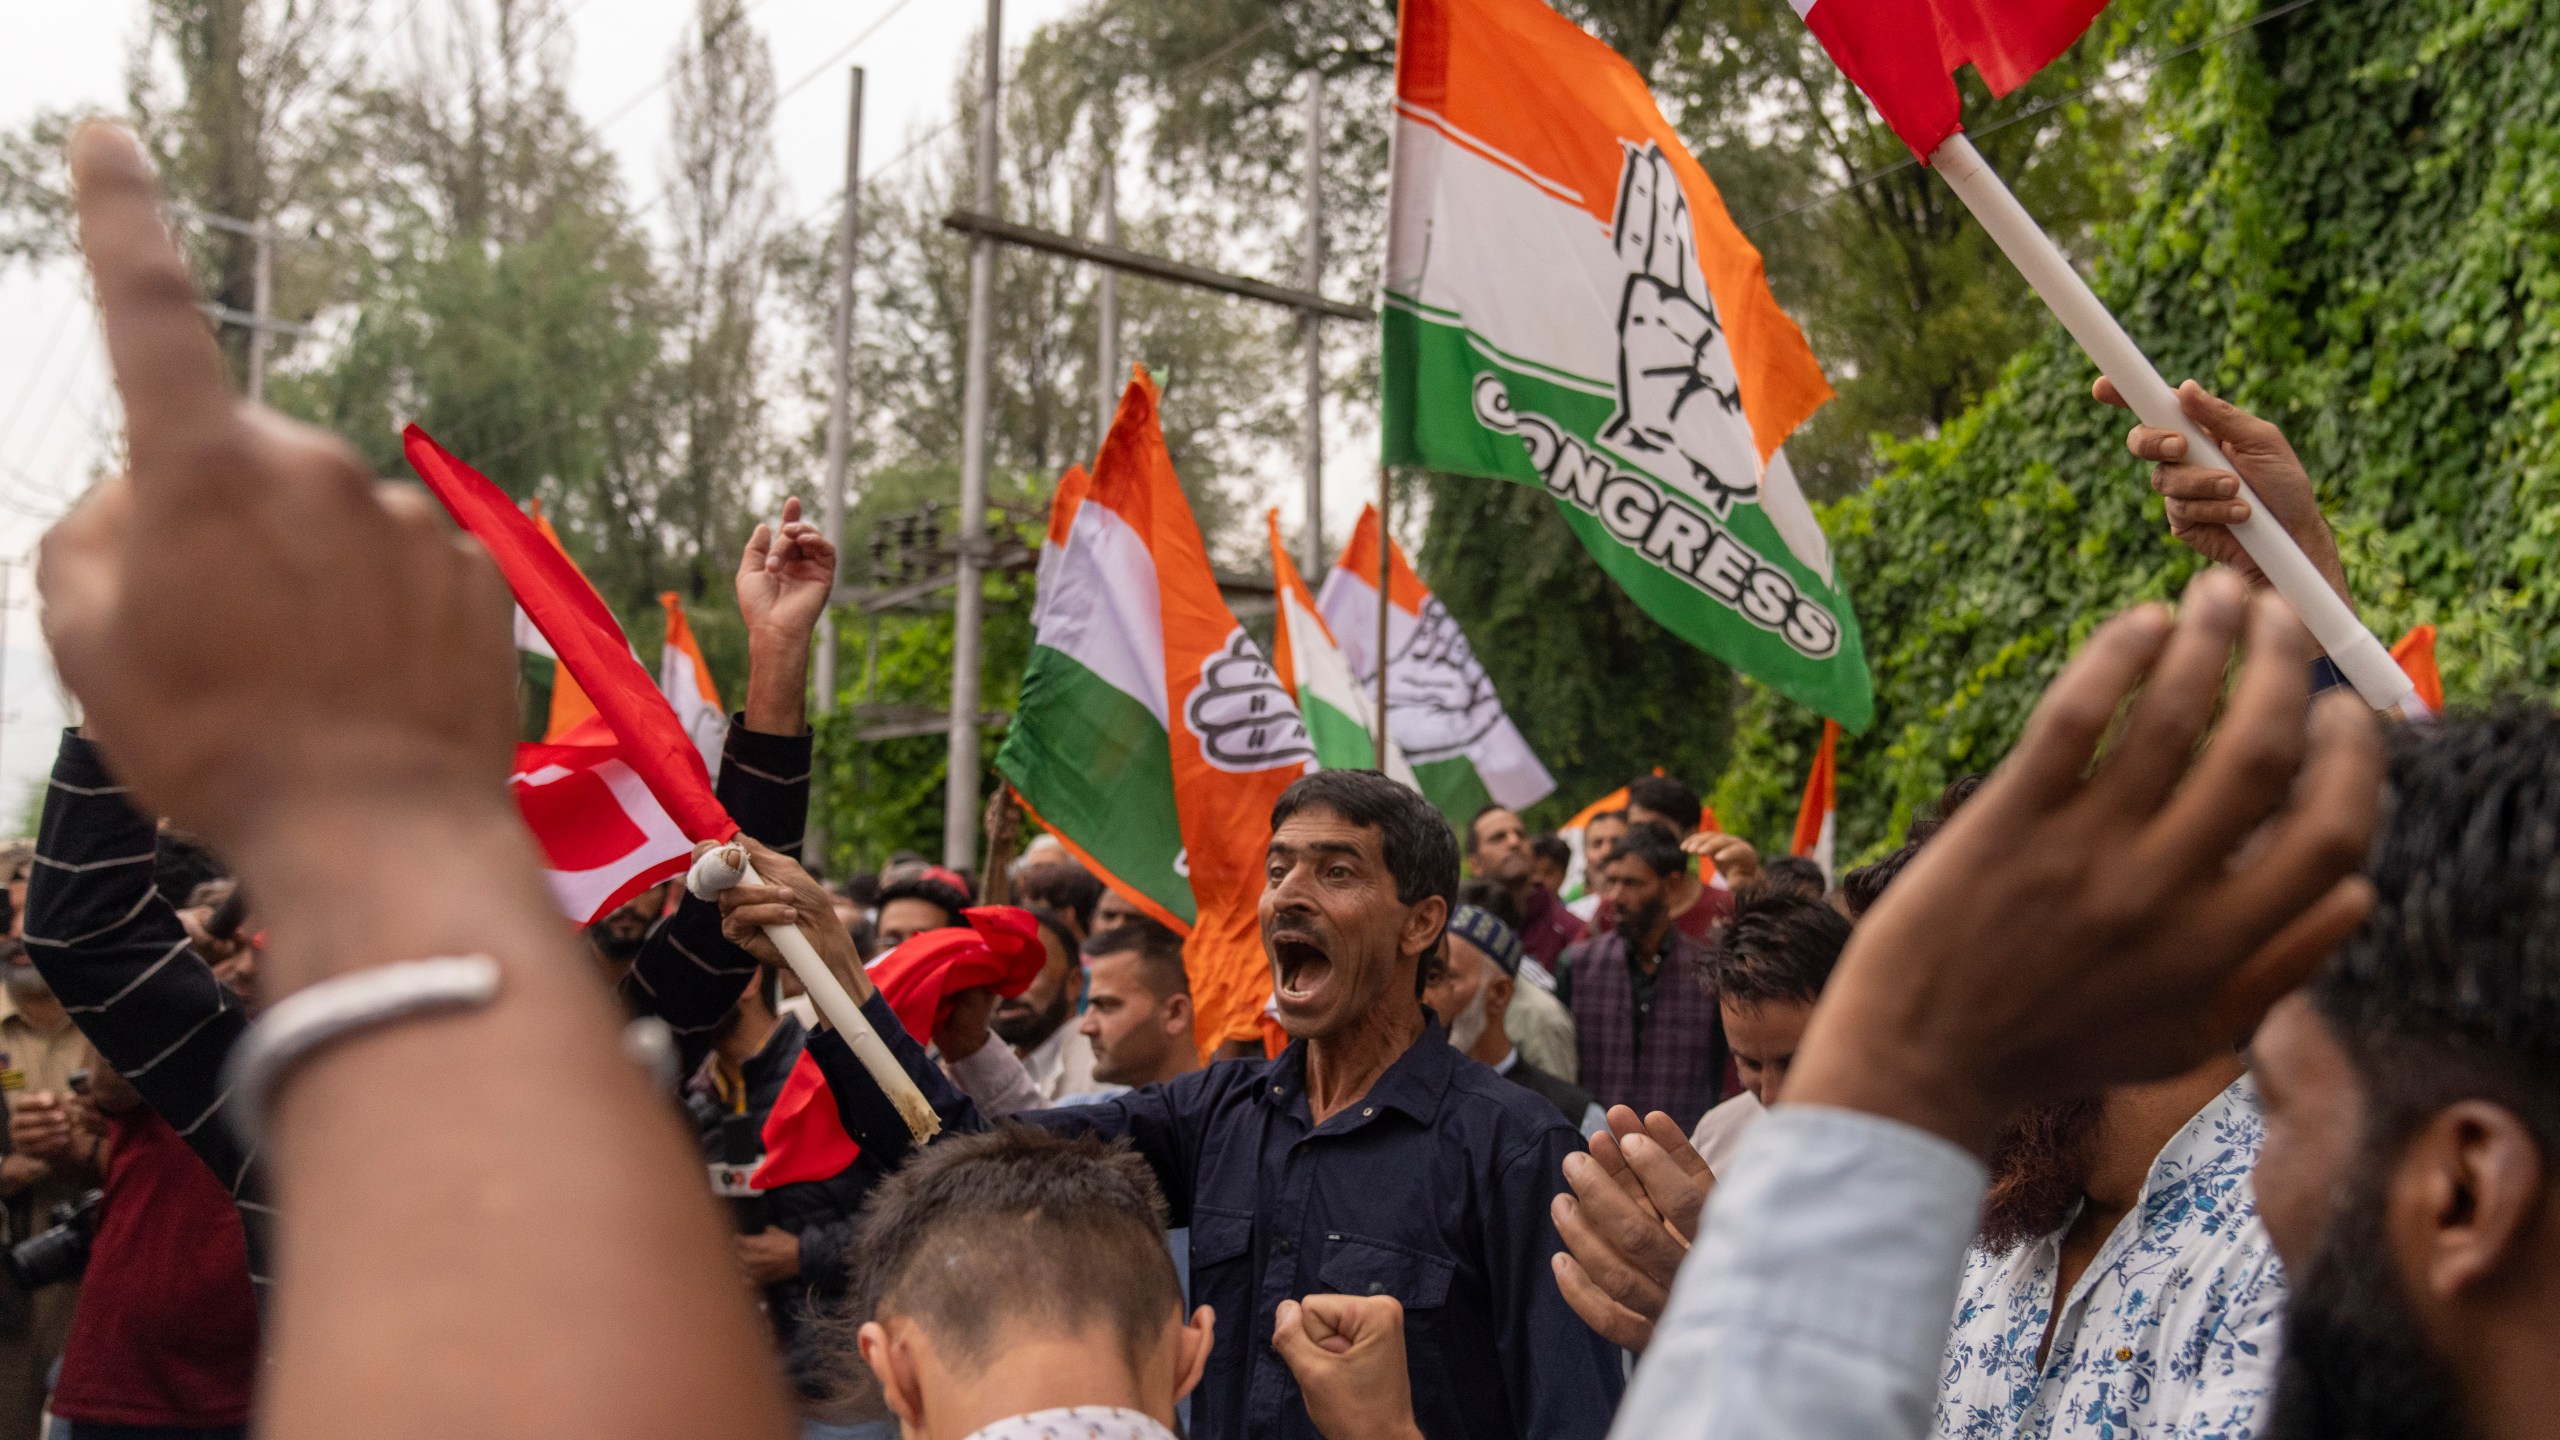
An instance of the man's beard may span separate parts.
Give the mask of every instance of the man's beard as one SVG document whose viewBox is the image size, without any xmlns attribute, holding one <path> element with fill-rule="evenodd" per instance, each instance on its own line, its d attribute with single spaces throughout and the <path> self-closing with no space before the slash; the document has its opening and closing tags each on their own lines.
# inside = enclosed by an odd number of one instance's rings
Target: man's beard
<svg viewBox="0 0 2560 1440">
<path fill-rule="evenodd" d="M 1061 984 L 1046 1009 L 1034 1011 L 1015 1002 L 1000 1002 L 989 1026 L 997 1036 L 1020 1051 L 1027 1051 L 1045 1042 L 1063 1025 L 1068 1011 L 1066 987 Z"/>
<path fill-rule="evenodd" d="M 1617 919 L 1616 926 L 1632 946 L 1640 946 L 1667 917 L 1667 903 L 1658 898 L 1638 908 L 1620 913 Z"/>
<path fill-rule="evenodd" d="M 1489 984 L 1480 983 L 1468 1005 L 1449 1024 L 1448 1043 L 1461 1053 L 1471 1053 L 1487 1029 Z"/>
<path fill-rule="evenodd" d="M 2469 1436 L 2478 1433 L 2461 1415 L 2459 1393 L 2444 1365 L 2424 1348 L 2423 1332 L 2397 1277 L 2385 1232 L 2383 1187 L 2390 1167 L 2378 1161 L 2361 1166 L 2310 1264 L 2292 1284 L 2266 1440 L 2400 1440 L 2405 1437 Z"/>
<path fill-rule="evenodd" d="M 1991 1182 L 1985 1198 L 1979 1242 L 1989 1251 L 2006 1254 L 2067 1224 L 2083 1200 L 2095 1158 L 2095 1141 L 2103 1110 L 2102 1098 L 2090 1097 L 2035 1108 L 2011 1118 L 1997 1139 L 1990 1159 Z"/>
</svg>

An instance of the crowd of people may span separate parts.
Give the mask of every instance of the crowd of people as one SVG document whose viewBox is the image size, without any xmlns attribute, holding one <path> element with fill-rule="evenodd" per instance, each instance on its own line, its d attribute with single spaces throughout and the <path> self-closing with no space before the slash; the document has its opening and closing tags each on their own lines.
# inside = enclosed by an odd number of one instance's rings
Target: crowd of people
<svg viewBox="0 0 2560 1440">
<path fill-rule="evenodd" d="M 710 900 L 667 886 L 576 933 L 561 924 L 503 786 L 514 712 L 505 587 L 415 496 L 376 487 L 344 447 L 232 396 L 129 136 L 92 125 L 73 142 L 81 225 L 129 427 L 129 463 L 46 539 L 47 638 L 84 718 L 61 742 L 35 843 L 12 853 L 0 987 L 12 1247 L 0 1350 L 0 1440 L 55 1422 L 70 1439 L 269 1435 L 1121 1437 L 2247 1437 L 2537 1434 L 2551 1429 L 2560 1320 L 2560 715 L 2525 701 L 2387 731 L 2323 676 L 2290 613 L 2230 568 L 2094 628 L 1995 771 L 1949 788 L 1892 852 L 1836 878 L 1712 830 L 1686 784 L 1648 774 L 1573 847 L 1496 805 L 1452 823 L 1414 790 L 1367 771 L 1309 773 L 1274 808 L 1260 918 L 1280 1047 L 1204 1043 L 1180 937 L 995 802 L 976 874 L 906 856 L 832 884 L 798 863 L 811 765 L 803 669 L 834 555 L 806 525 L 759 529 L 738 577 L 755 669 L 717 778 L 756 874 Z M 2274 428 L 2191 389 L 2185 401 L 2344 589 L 2308 480 Z M 2219 559 L 2234 483 L 2137 427 L 2176 532 Z M 818 1083 L 846 1146 L 827 1167 L 759 1185 L 775 1124 Z M 889 1051 L 884 1071 L 812 1006 L 771 935 L 798 929 Z M 997 944 L 1022 962 L 913 1005 L 911 956 Z M 904 1074 L 933 1116 L 904 1112 L 882 1078 Z"/>
</svg>

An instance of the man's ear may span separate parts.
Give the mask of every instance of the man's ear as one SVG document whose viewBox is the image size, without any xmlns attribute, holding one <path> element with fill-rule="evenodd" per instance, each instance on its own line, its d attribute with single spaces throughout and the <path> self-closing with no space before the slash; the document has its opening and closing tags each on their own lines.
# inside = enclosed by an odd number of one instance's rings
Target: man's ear
<svg viewBox="0 0 2560 1440">
<path fill-rule="evenodd" d="M 2389 1187 L 2390 1234 L 2409 1285 L 2435 1304 L 2455 1304 L 2486 1281 L 2519 1273 L 2519 1254 L 2531 1246 L 2544 1204 L 2544 1155 L 2529 1129 L 2511 1110 L 2476 1098 L 2451 1104 L 2423 1124 L 2404 1146 Z"/>
<path fill-rule="evenodd" d="M 909 1336 L 893 1337 L 883 1322 L 866 1322 L 857 1333 L 862 1356 L 879 1383 L 886 1404 L 910 1432 L 921 1431 L 924 1425 L 923 1395 L 916 1359 L 909 1348 Z"/>
<path fill-rule="evenodd" d="M 1500 1028 L 1515 992 L 1516 979 L 1495 966 L 1487 964 L 1483 983 L 1486 988 L 1485 1008 L 1488 1028 Z"/>
<path fill-rule="evenodd" d="M 1167 997 L 1162 1003 L 1163 1022 L 1168 1035 L 1187 1035 L 1193 1033 L 1196 1018 L 1194 1013 L 1192 999 L 1188 993 L 1180 993 Z"/>
<path fill-rule="evenodd" d="M 1446 898 L 1434 895 L 1427 897 L 1407 911 L 1400 938 L 1401 953 L 1408 958 L 1426 957 L 1445 930 L 1450 908 Z"/>
<path fill-rule="evenodd" d="M 1195 1310 L 1183 1328 L 1180 1340 L 1180 1367 L 1175 1394 L 1177 1401 L 1191 1394 L 1201 1379 L 1213 1345 L 1214 1309 L 1203 1304 Z"/>
</svg>

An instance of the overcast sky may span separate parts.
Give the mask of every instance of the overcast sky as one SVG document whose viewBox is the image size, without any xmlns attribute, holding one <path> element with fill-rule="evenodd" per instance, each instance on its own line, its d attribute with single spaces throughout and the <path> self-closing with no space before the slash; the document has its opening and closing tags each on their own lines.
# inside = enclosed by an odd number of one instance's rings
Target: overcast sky
<svg viewBox="0 0 2560 1440">
<path fill-rule="evenodd" d="M 0 272 L 0 584 L 6 585 L 4 674 L 0 674 L 0 834 L 12 833 L 27 787 L 47 770 L 63 709 L 36 635 L 30 573 L 22 565 L 37 536 L 88 475 L 116 418 L 86 293 L 74 269 L 64 265 L 33 274 L 20 267 Z M 777 86 L 792 91 L 778 106 L 773 123 L 791 216 L 822 206 L 842 182 L 848 65 L 866 66 L 866 151 L 874 165 L 949 118 L 953 82 L 984 11 L 970 0 L 749 0 L 750 20 L 771 40 Z M 665 87 L 658 87 L 694 7 L 691 0 L 569 0 L 572 98 L 593 122 L 612 118 L 602 137 L 621 161 L 630 194 L 647 195 L 662 181 L 667 122 Z M 138 28 L 144 0 L 77 0 L 73 3 L 12 5 L 9 44 L 0 47 L 0 126 L 15 127 L 38 110 L 68 107 L 120 108 L 126 51 Z M 1038 24 L 1074 9 L 1079 0 L 1006 0 L 1005 33 L 1015 45 Z M 369 0 L 373 24 L 387 30 L 416 7 L 412 0 Z"/>
</svg>

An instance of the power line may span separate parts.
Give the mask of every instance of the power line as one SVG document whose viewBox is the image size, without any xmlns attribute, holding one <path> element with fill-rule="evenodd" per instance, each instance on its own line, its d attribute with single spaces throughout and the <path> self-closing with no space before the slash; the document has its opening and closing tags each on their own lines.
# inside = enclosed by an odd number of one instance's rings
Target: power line
<svg viewBox="0 0 2560 1440">
<path fill-rule="evenodd" d="M 2148 74 L 2174 60 L 2233 37 L 2316 2 L 2312 0 L 2289 0 L 2247 21 L 2159 55 L 2115 75 L 2105 77 L 2077 91 L 2046 100 L 1967 133 L 1979 138 L 2084 98 L 2108 86 L 2121 84 Z M 1758 228 L 1820 208 L 1852 192 L 1919 166 L 1916 157 L 1907 157 L 1897 163 L 1855 179 L 1789 209 L 1737 225 L 1746 236 Z"/>
</svg>

